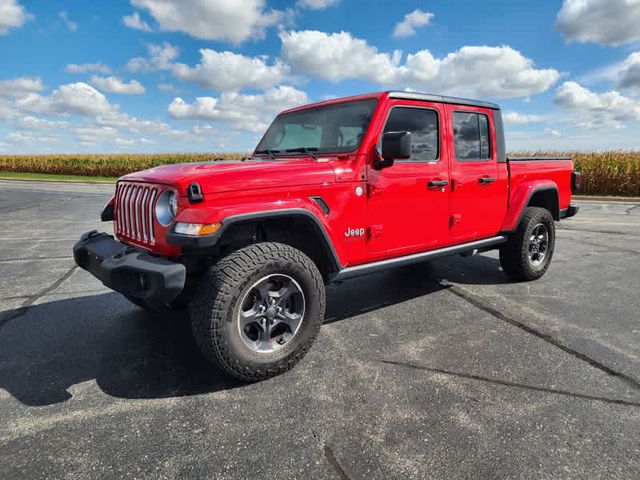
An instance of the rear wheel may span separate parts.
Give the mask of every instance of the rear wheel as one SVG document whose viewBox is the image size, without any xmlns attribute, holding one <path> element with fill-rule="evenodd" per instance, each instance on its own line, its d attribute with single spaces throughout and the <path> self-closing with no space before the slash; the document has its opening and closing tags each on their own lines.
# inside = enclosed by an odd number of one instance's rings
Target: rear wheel
<svg viewBox="0 0 640 480">
<path fill-rule="evenodd" d="M 545 273 L 549 266 L 553 255 L 555 244 L 555 226 L 553 217 L 547 209 L 536 207 L 526 207 L 516 231 L 500 249 L 500 262 L 504 272 L 513 280 L 524 281 L 538 279 Z"/>
<path fill-rule="evenodd" d="M 243 380 L 254 381 L 265 379 L 289 370 L 305 355 L 318 333 L 324 316 L 325 302 L 325 290 L 321 275 L 313 261 L 300 251 L 287 245 L 275 243 L 259 243 L 237 250 L 218 262 L 202 277 L 191 306 L 191 315 L 194 337 L 204 355 L 214 364 L 230 375 Z"/>
</svg>

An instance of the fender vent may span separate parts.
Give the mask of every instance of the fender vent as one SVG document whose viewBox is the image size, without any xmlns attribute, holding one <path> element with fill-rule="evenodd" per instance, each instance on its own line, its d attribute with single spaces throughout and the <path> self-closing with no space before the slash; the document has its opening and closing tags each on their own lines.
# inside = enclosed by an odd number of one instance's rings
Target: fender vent
<svg viewBox="0 0 640 480">
<path fill-rule="evenodd" d="M 324 200 L 322 197 L 310 197 L 314 202 L 318 204 L 318 205 L 322 210 L 324 214 L 328 217 L 330 213 L 330 209 L 328 205 Z"/>
</svg>

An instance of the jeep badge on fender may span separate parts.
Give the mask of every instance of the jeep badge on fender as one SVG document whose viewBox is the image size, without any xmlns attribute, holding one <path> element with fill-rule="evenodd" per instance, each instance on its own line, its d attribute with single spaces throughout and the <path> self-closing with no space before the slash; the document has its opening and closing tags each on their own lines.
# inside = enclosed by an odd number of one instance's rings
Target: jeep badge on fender
<svg viewBox="0 0 640 480">
<path fill-rule="evenodd" d="M 581 185 L 570 158 L 507 158 L 500 106 L 487 102 L 400 91 L 384 92 L 330 100 L 285 111 L 275 118 L 249 160 L 171 165 L 122 176 L 100 218 L 113 222 L 114 236 L 94 231 L 85 233 L 74 247 L 75 262 L 139 307 L 151 310 L 188 306 L 193 335 L 202 353 L 216 366 L 236 378 L 255 382 L 287 371 L 303 357 L 319 333 L 325 312 L 325 284 L 381 270 L 453 254 L 470 254 L 498 248 L 504 273 L 518 282 L 539 279 L 549 267 L 555 249 L 555 221 L 577 214 L 577 208 L 571 204 L 572 191 Z"/>
<path fill-rule="evenodd" d="M 354 237 L 363 237 L 365 234 L 365 230 L 366 229 L 362 228 L 353 229 L 348 227 L 344 234 L 345 238 Z"/>
</svg>

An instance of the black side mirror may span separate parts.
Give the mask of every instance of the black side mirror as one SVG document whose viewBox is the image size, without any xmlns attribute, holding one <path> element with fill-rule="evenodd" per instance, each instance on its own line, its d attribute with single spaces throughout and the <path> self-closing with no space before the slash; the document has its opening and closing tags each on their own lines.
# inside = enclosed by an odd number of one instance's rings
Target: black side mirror
<svg viewBox="0 0 640 480">
<path fill-rule="evenodd" d="M 378 169 L 386 168 L 392 166 L 395 159 L 408 159 L 411 155 L 411 132 L 407 131 L 397 131 L 393 132 L 387 132 L 382 135 L 382 150 L 381 154 L 382 160 L 379 159 L 374 162 L 374 166 Z"/>
</svg>

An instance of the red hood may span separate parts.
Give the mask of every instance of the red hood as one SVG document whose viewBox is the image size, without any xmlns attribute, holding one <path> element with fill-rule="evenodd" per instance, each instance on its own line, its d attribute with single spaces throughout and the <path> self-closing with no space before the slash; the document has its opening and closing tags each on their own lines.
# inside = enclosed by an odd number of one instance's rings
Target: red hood
<svg viewBox="0 0 640 480">
<path fill-rule="evenodd" d="M 167 184 L 177 187 L 183 196 L 189 184 L 197 181 L 205 194 L 232 191 L 307 185 L 317 185 L 335 182 L 335 173 L 333 169 L 328 163 L 320 162 L 310 159 L 292 159 L 288 160 L 262 161 L 258 160 L 236 161 L 216 161 L 201 163 L 187 163 L 161 166 L 123 176 L 121 180 Z"/>
</svg>

